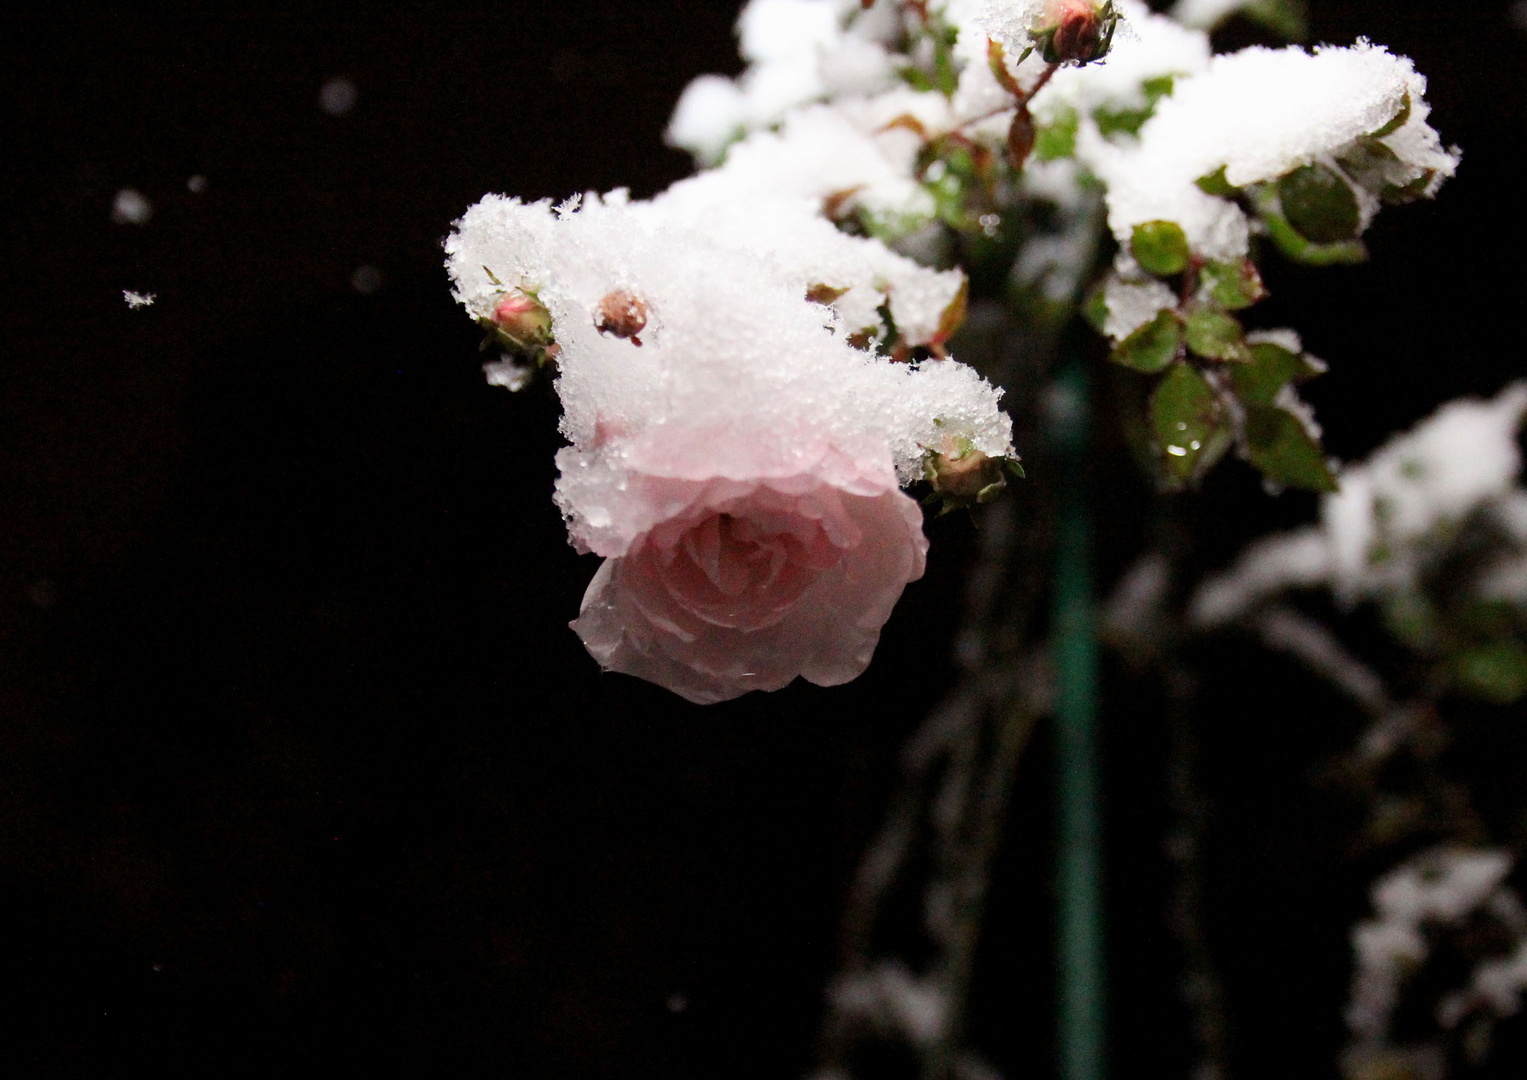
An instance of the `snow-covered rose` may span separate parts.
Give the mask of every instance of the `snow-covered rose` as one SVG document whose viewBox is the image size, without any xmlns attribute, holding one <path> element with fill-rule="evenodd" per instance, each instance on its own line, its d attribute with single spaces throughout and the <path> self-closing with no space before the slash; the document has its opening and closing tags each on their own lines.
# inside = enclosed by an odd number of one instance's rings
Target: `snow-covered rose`
<svg viewBox="0 0 1527 1080">
<path fill-rule="evenodd" d="M 927 546 L 918 505 L 900 490 L 889 453 L 850 454 L 824 441 L 761 439 L 742 432 L 669 429 L 620 450 L 628 476 L 616 514 L 641 527 L 622 554 L 606 559 L 588 589 L 573 627 L 602 667 L 655 682 L 698 704 L 720 702 L 754 690 L 777 690 L 799 676 L 823 686 L 847 683 L 868 667 L 881 631 L 905 585 L 923 575 Z"/>
<path fill-rule="evenodd" d="M 550 318 L 564 437 L 555 496 L 575 548 L 604 558 L 573 627 L 603 667 L 648 679 L 699 703 L 726 700 L 755 689 L 778 689 L 800 676 L 824 686 L 848 682 L 864 670 L 903 586 L 922 575 L 926 548 L 918 506 L 898 489 L 922 476 L 929 447 L 951 446 L 998 461 L 1012 457 L 1011 422 L 998 407 L 1000 392 L 956 359 L 893 362 L 884 351 L 940 344 L 965 295 L 963 275 L 921 266 L 870 238 L 843 234 L 820 216 L 823 197 L 856 176 L 838 172 L 825 186 L 772 167 L 789 138 L 845 130 L 817 113 L 810 124 L 761 134 L 732 148 L 727 165 L 681 183 L 652 201 L 633 201 L 623 192 L 587 196 L 558 208 L 490 195 L 467 213 L 446 245 L 458 297 L 472 315 L 495 326 L 509 289 L 534 299 Z M 489 378 L 509 386 L 524 381 L 520 357 L 489 367 Z"/>
</svg>

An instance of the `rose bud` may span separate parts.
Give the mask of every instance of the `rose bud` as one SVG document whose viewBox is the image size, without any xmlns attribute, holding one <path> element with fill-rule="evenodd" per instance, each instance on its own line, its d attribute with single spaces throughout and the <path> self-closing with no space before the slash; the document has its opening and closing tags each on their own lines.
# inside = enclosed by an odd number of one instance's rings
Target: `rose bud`
<svg viewBox="0 0 1527 1080">
<path fill-rule="evenodd" d="M 552 320 L 549 312 L 534 296 L 517 289 L 511 289 L 500 296 L 490 316 L 480 320 L 506 347 L 522 353 L 530 353 L 547 346 L 552 340 Z"/>
<path fill-rule="evenodd" d="M 1045 7 L 1042 25 L 1034 34 L 1035 41 L 1040 45 L 1045 62 L 1052 64 L 1074 63 L 1085 64 L 1101 59 L 1109 50 L 1119 16 L 1110 0 L 1100 3 L 1090 0 L 1049 0 Z"/>
<path fill-rule="evenodd" d="M 596 324 L 599 331 L 630 340 L 636 346 L 643 345 L 637 335 L 646 327 L 648 315 L 645 303 L 637 296 L 627 291 L 619 290 L 607 294 L 600 303 Z"/>
<path fill-rule="evenodd" d="M 985 504 L 996 498 L 1006 488 L 1006 472 L 1016 470 L 1003 458 L 995 458 L 971 448 L 962 452 L 957 450 L 949 453 L 929 452 L 924 459 L 924 475 L 933 487 L 933 494 L 927 502 L 942 502 L 944 513 L 978 504 Z"/>
</svg>

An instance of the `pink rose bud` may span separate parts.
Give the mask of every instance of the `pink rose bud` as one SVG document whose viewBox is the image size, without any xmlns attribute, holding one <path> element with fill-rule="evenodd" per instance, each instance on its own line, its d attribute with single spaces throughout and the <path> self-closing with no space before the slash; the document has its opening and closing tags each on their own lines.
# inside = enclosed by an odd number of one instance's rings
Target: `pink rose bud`
<svg viewBox="0 0 1527 1080">
<path fill-rule="evenodd" d="M 506 346 L 520 352 L 529 352 L 545 348 L 552 340 L 552 320 L 549 312 L 535 297 L 517 289 L 511 289 L 500 296 L 490 317 L 481 320 Z"/>
<path fill-rule="evenodd" d="M 1102 58 L 1108 52 L 1119 16 L 1110 0 L 1100 3 L 1095 0 L 1048 0 L 1043 24 L 1034 36 L 1047 63 L 1056 64 L 1071 63 L 1086 64 Z"/>
<path fill-rule="evenodd" d="M 636 346 L 643 345 L 637 335 L 646 327 L 648 316 L 647 307 L 641 298 L 627 291 L 617 290 L 606 295 L 600 303 L 596 324 L 600 332 L 630 340 Z"/>
</svg>

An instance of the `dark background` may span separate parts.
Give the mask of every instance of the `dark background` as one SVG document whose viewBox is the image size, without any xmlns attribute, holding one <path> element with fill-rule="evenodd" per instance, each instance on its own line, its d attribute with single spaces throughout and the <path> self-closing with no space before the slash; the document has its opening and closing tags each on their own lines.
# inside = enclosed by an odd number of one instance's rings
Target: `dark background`
<svg viewBox="0 0 1527 1080">
<path fill-rule="evenodd" d="M 451 221 L 487 190 L 536 198 L 625 185 L 647 196 L 689 171 L 660 138 L 674 100 L 694 74 L 737 71 L 729 2 L 591 2 L 365 10 L 28 6 L 0 17 L 0 78 L 5 106 L 0 336 L 0 1016 L 0 1070 L 10 1075 L 291 1075 L 326 1068 L 386 1075 L 569 1077 L 793 1077 L 807 1068 L 846 877 L 883 808 L 898 743 L 951 682 L 948 648 L 975 526 L 957 516 L 933 522 L 930 573 L 907 591 L 867 676 L 832 692 L 805 685 L 704 710 L 623 676 L 602 677 L 567 627 L 594 564 L 572 553 L 551 500 L 556 404 L 546 392 L 510 395 L 482 383 L 477 331 L 450 301 L 439 244 Z M 1430 78 L 1434 124 L 1466 157 L 1437 203 L 1383 214 L 1365 268 L 1273 272 L 1266 321 L 1295 324 L 1333 370 L 1309 388 L 1336 454 L 1356 458 L 1451 395 L 1492 392 L 1521 371 L 1523 39 L 1501 3 L 1314 3 L 1316 39 L 1346 44 L 1362 33 L 1411 56 Z M 1378 867 L 1350 861 L 1347 810 L 1309 780 L 1323 758 L 1351 741 L 1359 721 L 1283 663 L 1231 646 L 1218 655 L 1204 719 L 1212 938 L 1228 979 L 1238 1077 L 1332 1076 L 1347 976 L 1346 932 Z M 1189 1051 L 1165 909 L 1163 734 L 1152 714 L 1114 692 L 1106 722 L 1116 1070 L 1119 1077 L 1181 1076 Z M 1047 752 L 1043 733 L 1026 758 L 993 904 L 978 1013 L 983 1043 L 1012 1076 L 1048 1074 Z M 1199 496 L 1203 564 L 1222 564 L 1251 532 L 1308 518 L 1313 499 L 1265 497 L 1249 471 L 1231 464 Z M 1110 582 L 1142 546 L 1148 493 L 1121 455 L 1098 462 L 1108 499 L 1100 575 Z M 354 111 L 337 118 L 319 109 L 319 88 L 338 75 L 359 88 Z M 146 226 L 112 222 L 113 195 L 130 186 L 155 206 Z M 157 293 L 153 307 L 128 311 L 122 289 Z M 351 285 L 363 265 L 381 274 L 369 295 Z"/>
</svg>

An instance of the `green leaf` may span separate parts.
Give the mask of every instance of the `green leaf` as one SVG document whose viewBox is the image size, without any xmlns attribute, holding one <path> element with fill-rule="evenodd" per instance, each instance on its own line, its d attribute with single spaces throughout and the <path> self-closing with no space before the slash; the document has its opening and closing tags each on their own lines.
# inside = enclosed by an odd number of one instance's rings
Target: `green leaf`
<svg viewBox="0 0 1527 1080">
<path fill-rule="evenodd" d="M 1094 111 L 1094 119 L 1105 138 L 1110 138 L 1120 133 L 1136 134 L 1153 113 L 1151 108 L 1114 110 L 1101 108 Z"/>
<path fill-rule="evenodd" d="M 1160 277 L 1170 277 L 1181 273 L 1187 268 L 1191 255 L 1188 240 L 1182 228 L 1174 222 L 1163 220 L 1144 222 L 1134 228 L 1131 243 L 1131 250 L 1136 260 L 1147 272 Z"/>
<path fill-rule="evenodd" d="M 1214 196 L 1229 199 L 1233 199 L 1239 196 L 1239 189 L 1231 185 L 1227 179 L 1227 166 L 1222 166 L 1215 172 L 1199 178 L 1196 182 L 1196 186 L 1205 193 Z"/>
<path fill-rule="evenodd" d="M 1188 347 L 1194 354 L 1209 359 L 1229 361 L 1244 361 L 1250 358 L 1250 352 L 1246 344 L 1243 327 L 1233 316 L 1212 306 L 1200 305 L 1192 308 L 1186 317 L 1185 336 Z"/>
<path fill-rule="evenodd" d="M 1458 657 L 1455 672 L 1455 683 L 1461 691 L 1496 704 L 1512 704 L 1527 695 L 1527 647 L 1517 640 L 1510 638 L 1470 648 Z"/>
<path fill-rule="evenodd" d="M 1213 389 L 1198 371 L 1185 362 L 1176 362 L 1157 386 L 1151 400 L 1152 427 L 1158 445 L 1163 453 L 1167 473 L 1178 485 L 1190 480 L 1222 453 L 1228 441 L 1221 404 Z"/>
<path fill-rule="evenodd" d="M 1387 205 L 1398 205 L 1414 201 L 1424 196 L 1435 176 L 1435 170 L 1423 170 L 1418 174 L 1413 167 L 1405 164 L 1392 149 L 1375 137 L 1366 137 L 1359 140 L 1338 159 L 1340 166 L 1356 184 L 1378 197 Z"/>
<path fill-rule="evenodd" d="M 1436 170 L 1425 170 L 1422 175 L 1405 184 L 1390 184 L 1378 193 L 1385 206 L 1403 205 L 1424 197 L 1436 174 Z"/>
<path fill-rule="evenodd" d="M 1107 138 L 1122 133 L 1137 134 L 1146 121 L 1152 116 L 1160 99 L 1173 93 L 1175 82 L 1173 76 L 1161 76 L 1144 81 L 1142 87 L 1146 100 L 1144 107 L 1129 109 L 1114 109 L 1100 108 L 1094 111 L 1093 115 L 1101 133 Z"/>
<path fill-rule="evenodd" d="M 1033 152 L 1039 161 L 1051 161 L 1074 156 L 1079 125 L 1079 116 L 1075 110 L 1068 106 L 1063 108 L 1051 123 L 1039 127 Z"/>
<path fill-rule="evenodd" d="M 1285 256 L 1297 262 L 1312 266 L 1329 266 L 1361 263 L 1367 259 L 1367 249 L 1361 241 L 1354 240 L 1331 244 L 1317 244 L 1300 234 L 1290 223 L 1278 207 L 1277 198 L 1271 187 L 1261 190 L 1257 198 L 1257 209 L 1269 235 Z"/>
<path fill-rule="evenodd" d="M 1230 372 L 1237 395 L 1245 404 L 1270 404 L 1284 386 L 1291 381 L 1311 374 L 1310 366 L 1302 356 L 1273 343 L 1261 342 L 1250 346 L 1250 362 L 1234 365 Z"/>
<path fill-rule="evenodd" d="M 1408 90 L 1404 94 L 1400 108 L 1394 117 L 1381 128 L 1371 134 L 1376 138 L 1382 138 L 1392 134 L 1407 123 L 1411 115 L 1413 107 L 1411 95 Z"/>
<path fill-rule="evenodd" d="M 1240 310 L 1251 306 L 1265 298 L 1268 294 L 1255 265 L 1249 260 L 1243 260 L 1240 264 L 1211 262 L 1204 266 L 1201 273 L 1201 279 L 1215 303 L 1229 310 Z"/>
<path fill-rule="evenodd" d="M 1299 419 L 1283 409 L 1267 405 L 1248 405 L 1246 419 L 1246 434 L 1248 455 L 1252 463 L 1270 479 L 1281 484 L 1321 492 L 1334 492 L 1338 487 L 1319 444 L 1309 433 Z"/>
<path fill-rule="evenodd" d="M 1378 194 L 1387 187 L 1409 182 L 1412 175 L 1391 148 L 1376 138 L 1363 138 L 1358 140 L 1337 159 L 1343 171 L 1359 186 L 1374 194 Z"/>
<path fill-rule="evenodd" d="M 1323 165 L 1306 165 L 1283 176 L 1276 184 L 1283 215 L 1292 227 L 1307 240 L 1319 244 L 1331 244 L 1355 239 L 1361 226 L 1361 214 L 1357 199 L 1347 181 L 1333 170 Z"/>
<path fill-rule="evenodd" d="M 922 70 L 912 65 L 906 65 L 898 70 L 899 76 L 914 90 L 925 93 L 934 90 L 932 79 Z"/>
<path fill-rule="evenodd" d="M 1183 338 L 1183 327 L 1176 313 L 1171 310 L 1163 310 L 1151 321 L 1137 329 L 1116 345 L 1110 357 L 1113 362 L 1144 373 L 1154 373 L 1164 370 L 1177 358 Z"/>
</svg>

